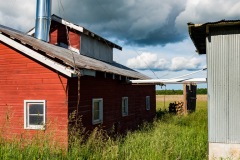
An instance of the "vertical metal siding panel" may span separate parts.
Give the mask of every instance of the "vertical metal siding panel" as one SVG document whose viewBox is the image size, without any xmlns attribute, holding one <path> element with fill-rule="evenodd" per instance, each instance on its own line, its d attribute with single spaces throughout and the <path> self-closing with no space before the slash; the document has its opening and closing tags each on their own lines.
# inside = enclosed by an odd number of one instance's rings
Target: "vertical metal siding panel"
<svg viewBox="0 0 240 160">
<path fill-rule="evenodd" d="M 89 57 L 94 57 L 94 48 L 91 42 L 91 39 L 87 36 L 83 34 L 81 34 L 81 54 L 84 55 L 88 56 Z"/>
<path fill-rule="evenodd" d="M 239 137 L 240 131 L 240 115 L 239 117 L 240 111 L 240 55 L 239 57 L 240 51 L 240 46 L 239 48 L 240 42 L 240 32 L 238 28 L 232 28 L 229 32 L 233 33 L 229 35 L 229 85 L 229 133 L 228 142 L 231 143 L 240 143 L 240 135 Z"/>
<path fill-rule="evenodd" d="M 107 44 L 106 42 L 102 42 L 98 40 L 91 38 L 83 34 L 81 36 L 81 54 L 90 57 L 107 62 L 113 63 L 113 51 L 112 47 Z"/>
<path fill-rule="evenodd" d="M 104 43 L 100 45 L 98 45 L 98 46 L 101 59 L 106 59 L 106 61 L 111 62 L 113 61 L 113 51 L 112 47 L 105 43 Z"/>
<path fill-rule="evenodd" d="M 240 131 L 240 115 L 239 117 L 240 109 L 240 54 L 240 30 L 236 27 L 228 27 L 226 28 L 222 27 L 212 29 L 211 34 L 211 38 L 209 42 L 207 38 L 207 50 L 208 72 L 208 94 L 209 100 L 208 104 L 209 108 L 209 142 L 218 143 L 240 143 L 240 139 L 239 135 Z"/>
<path fill-rule="evenodd" d="M 207 48 L 208 71 L 208 90 L 209 106 L 208 104 L 209 110 L 209 142 L 226 142 L 228 133 L 228 100 L 228 64 L 227 45 L 227 38 L 225 35 L 221 35 L 219 31 L 215 30 L 211 32 L 210 39 L 206 38 Z"/>
</svg>

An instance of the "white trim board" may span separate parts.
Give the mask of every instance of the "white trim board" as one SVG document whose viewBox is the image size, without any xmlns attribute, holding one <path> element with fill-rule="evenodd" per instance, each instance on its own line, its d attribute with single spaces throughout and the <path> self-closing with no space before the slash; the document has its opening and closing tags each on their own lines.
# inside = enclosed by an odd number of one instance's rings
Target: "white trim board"
<svg viewBox="0 0 240 160">
<path fill-rule="evenodd" d="M 0 34 L 0 41 L 1 41 L 9 45 L 28 56 L 48 66 L 53 69 L 58 71 L 63 74 L 69 77 L 75 77 L 76 75 L 75 71 L 71 69 L 67 68 L 67 67 L 52 60 L 46 57 L 31 49 L 15 41 L 8 37 L 3 35 L 4 34 Z"/>
<path fill-rule="evenodd" d="M 84 28 L 80 26 L 75 25 L 72 23 L 62 19 L 55 16 L 52 16 L 51 19 L 62 24 L 67 26 L 78 31 L 83 33 Z"/>
<path fill-rule="evenodd" d="M 83 33 L 84 28 L 80 26 L 78 26 L 74 24 L 62 19 L 55 16 L 51 16 L 51 19 L 61 24 L 68 26 L 68 27 L 76 30 Z M 35 28 L 34 28 L 27 33 L 29 35 L 33 35 L 35 32 Z"/>
</svg>

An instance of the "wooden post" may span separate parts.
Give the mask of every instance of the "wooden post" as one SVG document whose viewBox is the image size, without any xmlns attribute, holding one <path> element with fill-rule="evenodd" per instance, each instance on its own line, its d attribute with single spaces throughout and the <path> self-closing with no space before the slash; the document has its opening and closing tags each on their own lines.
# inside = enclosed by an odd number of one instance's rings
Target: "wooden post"
<svg viewBox="0 0 240 160">
<path fill-rule="evenodd" d="M 183 103 L 184 101 L 183 110 L 184 114 L 188 114 L 190 112 L 194 112 L 196 109 L 196 97 L 197 85 L 195 84 L 183 84 Z"/>
<path fill-rule="evenodd" d="M 183 104 L 184 102 L 183 107 L 183 112 L 186 116 L 188 112 L 187 111 L 187 84 L 183 84 Z"/>
</svg>

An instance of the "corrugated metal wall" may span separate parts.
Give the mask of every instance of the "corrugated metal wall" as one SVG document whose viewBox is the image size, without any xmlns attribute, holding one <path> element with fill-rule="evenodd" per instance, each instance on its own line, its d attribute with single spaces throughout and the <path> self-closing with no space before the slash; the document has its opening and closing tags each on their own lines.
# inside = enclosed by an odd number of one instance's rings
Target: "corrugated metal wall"
<svg viewBox="0 0 240 160">
<path fill-rule="evenodd" d="M 83 55 L 90 57 L 107 62 L 112 63 L 113 61 L 113 48 L 105 43 L 92 38 L 83 34 L 81 34 L 81 42 L 80 53 Z"/>
<path fill-rule="evenodd" d="M 213 28 L 210 28 L 210 35 L 206 39 L 207 50 L 208 78 L 208 108 L 209 134 L 209 142 L 216 143 L 240 143 L 240 78 L 240 29 L 236 27 L 217 27 Z"/>
</svg>

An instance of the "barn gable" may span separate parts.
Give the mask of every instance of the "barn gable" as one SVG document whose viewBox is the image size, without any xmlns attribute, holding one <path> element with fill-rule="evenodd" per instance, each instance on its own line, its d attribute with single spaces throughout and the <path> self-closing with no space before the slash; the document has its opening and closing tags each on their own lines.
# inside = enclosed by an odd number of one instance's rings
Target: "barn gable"
<svg viewBox="0 0 240 160">
<path fill-rule="evenodd" d="M 38 61 L 23 53 L 0 41 L 0 89 L 0 134 L 6 138 L 32 136 L 36 133 L 34 129 L 45 129 L 41 126 L 31 126 L 29 122 L 29 117 L 27 104 L 34 103 L 44 103 L 44 110 L 42 114 L 47 130 L 44 132 L 49 135 L 53 135 L 52 139 L 56 140 L 65 146 L 68 141 L 68 97 L 66 96 L 67 82 L 67 78 L 64 74 L 58 73 L 50 67 L 39 63 Z"/>
<path fill-rule="evenodd" d="M 0 87 L 3 88 L 0 93 L 0 98 L 7 101 L 0 101 L 1 108 L 0 115 L 4 115 L 9 108 L 4 105 L 11 106 L 11 111 L 18 115 L 17 119 L 13 119 L 13 122 L 17 122 L 19 126 L 12 126 L 11 129 L 16 130 L 16 134 L 29 130 L 41 129 L 42 126 L 29 126 L 27 116 L 33 116 L 25 112 L 30 105 L 35 104 L 42 107 L 40 111 L 40 115 L 45 122 L 51 121 L 55 121 L 59 118 L 62 118 L 59 124 L 56 124 L 57 130 L 61 130 L 58 136 L 65 145 L 68 139 L 68 115 L 77 109 L 78 115 L 82 116 L 84 125 L 90 130 L 102 123 L 104 129 L 111 129 L 113 125 L 117 132 L 135 128 L 143 121 L 153 120 L 156 112 L 155 91 L 155 85 L 144 86 L 140 85 L 132 85 L 126 82 L 132 79 L 148 79 L 148 77 L 127 67 L 115 62 L 109 63 L 85 56 L 60 46 L 44 42 L 33 37 L 7 27 L 0 26 L 0 65 L 2 66 L 0 72 L 3 75 L 1 79 Z M 95 102 L 99 105 L 99 112 L 103 114 L 94 120 Z M 13 58 L 15 62 L 7 65 L 6 61 L 11 61 Z M 10 98 L 15 90 L 14 101 Z M 26 89 L 24 90 L 18 90 L 20 86 Z M 9 86 L 12 90 L 7 90 Z M 8 133 L 12 132 L 9 129 Z M 124 114 L 121 112 L 125 110 Z"/>
</svg>

